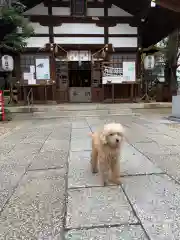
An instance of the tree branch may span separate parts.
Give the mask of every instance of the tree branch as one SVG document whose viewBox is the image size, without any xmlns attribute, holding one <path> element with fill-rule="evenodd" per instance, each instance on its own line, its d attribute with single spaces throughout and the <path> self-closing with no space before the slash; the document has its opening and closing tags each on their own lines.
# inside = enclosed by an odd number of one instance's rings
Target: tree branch
<svg viewBox="0 0 180 240">
<path fill-rule="evenodd" d="M 176 61 L 177 59 L 177 62 L 180 56 L 180 50 L 178 54 L 177 55 Z"/>
</svg>

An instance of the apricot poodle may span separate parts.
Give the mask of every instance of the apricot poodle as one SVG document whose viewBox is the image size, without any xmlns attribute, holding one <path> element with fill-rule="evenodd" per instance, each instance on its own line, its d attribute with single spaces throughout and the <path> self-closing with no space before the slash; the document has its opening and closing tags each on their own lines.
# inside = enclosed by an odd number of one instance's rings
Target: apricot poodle
<svg viewBox="0 0 180 240">
<path fill-rule="evenodd" d="M 121 183 L 120 180 L 120 159 L 122 144 L 124 137 L 124 129 L 122 125 L 117 123 L 110 123 L 105 125 L 102 131 L 96 131 L 98 132 L 91 133 L 92 139 L 91 165 L 91 169 L 92 173 L 97 173 L 99 168 L 99 170 L 102 178 L 102 183 L 104 186 L 108 184 L 109 181 L 113 183 L 118 185 Z"/>
</svg>

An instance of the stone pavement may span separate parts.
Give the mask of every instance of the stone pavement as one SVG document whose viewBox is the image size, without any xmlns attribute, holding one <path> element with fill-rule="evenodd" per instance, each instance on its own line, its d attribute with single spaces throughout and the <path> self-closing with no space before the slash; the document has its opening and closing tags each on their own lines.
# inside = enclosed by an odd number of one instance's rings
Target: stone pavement
<svg viewBox="0 0 180 240">
<path fill-rule="evenodd" d="M 110 111 L 102 116 L 99 112 L 94 112 L 93 116 L 83 116 L 42 119 L 34 118 L 23 126 L 4 138 L 0 143 L 0 240 L 69 240 L 93 240 L 97 239 L 108 240 L 180 240 L 180 234 L 180 150 L 180 124 L 166 120 L 158 113 L 144 112 L 136 114 L 127 111 L 114 115 Z M 107 122 L 121 122 L 126 129 L 127 140 L 124 146 L 121 162 L 122 186 L 101 186 L 100 175 L 91 175 L 89 162 L 91 146 L 88 132 L 93 131 Z"/>
</svg>

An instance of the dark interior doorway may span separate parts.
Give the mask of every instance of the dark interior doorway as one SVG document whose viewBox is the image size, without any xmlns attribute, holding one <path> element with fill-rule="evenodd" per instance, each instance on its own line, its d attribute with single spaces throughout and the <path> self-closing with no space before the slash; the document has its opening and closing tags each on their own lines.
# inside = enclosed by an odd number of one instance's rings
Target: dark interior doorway
<svg viewBox="0 0 180 240">
<path fill-rule="evenodd" d="M 69 87 L 91 87 L 91 62 L 87 61 L 79 62 L 75 61 L 73 62 L 69 62 L 69 68 L 68 66 L 69 72 Z"/>
</svg>

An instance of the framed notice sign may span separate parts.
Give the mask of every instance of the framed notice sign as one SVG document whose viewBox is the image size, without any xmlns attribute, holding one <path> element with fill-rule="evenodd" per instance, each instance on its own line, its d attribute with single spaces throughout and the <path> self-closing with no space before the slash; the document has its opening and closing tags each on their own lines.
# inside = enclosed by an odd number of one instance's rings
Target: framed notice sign
<svg viewBox="0 0 180 240">
<path fill-rule="evenodd" d="M 123 72 L 122 68 L 116 68 L 105 66 L 103 69 L 102 83 L 105 84 L 118 84 L 123 82 Z"/>
<path fill-rule="evenodd" d="M 135 62 L 123 62 L 123 81 L 127 82 L 129 82 L 127 81 L 132 82 L 136 80 L 136 73 L 135 71 L 136 67 Z"/>
<path fill-rule="evenodd" d="M 50 78 L 50 65 L 49 58 L 37 58 L 36 61 L 36 79 L 41 80 L 49 80 Z"/>
</svg>

